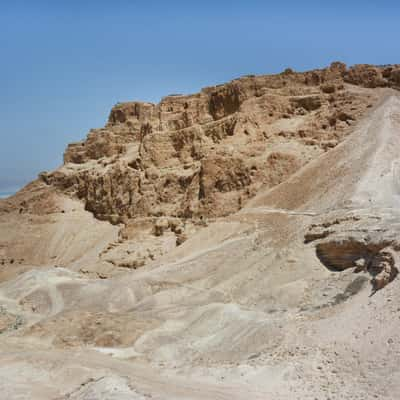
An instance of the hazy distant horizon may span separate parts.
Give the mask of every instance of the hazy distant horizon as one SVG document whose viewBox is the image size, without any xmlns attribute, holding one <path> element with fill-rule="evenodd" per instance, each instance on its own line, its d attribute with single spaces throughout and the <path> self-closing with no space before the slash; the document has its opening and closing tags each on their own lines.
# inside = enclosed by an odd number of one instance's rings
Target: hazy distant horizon
<svg viewBox="0 0 400 400">
<path fill-rule="evenodd" d="M 36 179 L 37 175 L 32 174 L 32 179 L 28 179 L 30 178 L 28 177 L 24 180 L 19 179 L 14 181 L 18 182 L 14 184 L 6 183 L 1 182 L 1 178 L 0 181 L 0 197 L 1 195 L 10 194 L 14 194 L 24 187 L 27 184 L 33 180 Z"/>
<path fill-rule="evenodd" d="M 3 3 L 0 22 L 2 57 L 0 65 L 0 134 L 2 142 L 0 149 L 0 192 L 10 187 L 21 187 L 33 179 L 43 170 L 51 170 L 62 164 L 62 156 L 67 144 L 83 139 L 90 129 L 104 126 L 111 107 L 118 102 L 136 100 L 156 102 L 163 96 L 173 93 L 196 93 L 203 87 L 225 82 L 246 74 L 265 74 L 281 72 L 288 67 L 300 71 L 328 66 L 333 61 L 342 61 L 349 65 L 360 63 L 382 64 L 399 63 L 400 41 L 394 39 L 400 36 L 400 3 L 392 1 L 368 2 L 339 0 L 330 3 L 313 0 L 277 2 L 254 0 L 247 2 L 231 0 L 192 2 L 183 2 L 178 0 L 141 2 L 122 0 L 115 2 L 100 0 L 57 2 L 46 0 L 29 1 L 17 0 Z"/>
<path fill-rule="evenodd" d="M 16 191 L 9 191 L 11 192 L 3 191 L 5 192 L 1 191 L 0 192 L 0 199 L 6 198 L 16 193 L 17 189 Z"/>
</svg>

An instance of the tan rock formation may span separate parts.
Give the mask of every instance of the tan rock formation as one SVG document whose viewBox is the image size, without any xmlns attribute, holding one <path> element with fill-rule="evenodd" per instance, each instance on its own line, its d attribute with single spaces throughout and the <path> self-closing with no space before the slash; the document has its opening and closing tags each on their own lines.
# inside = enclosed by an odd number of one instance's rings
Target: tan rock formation
<svg viewBox="0 0 400 400">
<path fill-rule="evenodd" d="M 277 76 L 245 77 L 191 96 L 168 96 L 158 104 L 122 103 L 113 108 L 106 128 L 90 133 L 86 142 L 67 148 L 64 165 L 56 171 L 42 175 L 12 198 L 0 202 L 0 392 L 4 398 L 55 399 L 249 399 L 397 399 L 400 395 L 398 375 L 400 279 L 396 278 L 399 269 L 400 191 L 398 151 L 400 144 L 400 98 L 396 88 L 398 66 L 360 66 L 349 69 L 336 62 L 328 69 L 297 73 L 289 69 Z"/>
<path fill-rule="evenodd" d="M 342 63 L 333 63 L 330 68 L 303 73 L 287 72 L 272 76 L 251 76 L 238 79 L 224 85 L 206 88 L 196 95 L 177 95 L 165 97 L 159 104 L 134 102 L 117 104 L 112 110 L 105 128 L 91 131 L 85 141 L 69 145 L 64 156 L 65 165 L 56 172 L 41 176 L 47 183 L 83 200 L 87 208 L 98 218 L 117 223 L 130 218 L 149 216 L 174 216 L 188 218 L 195 216 L 223 216 L 239 210 L 262 186 L 273 186 L 283 181 L 311 159 L 339 143 L 345 137 L 351 124 L 360 117 L 375 100 L 374 92 L 368 94 L 343 85 L 344 80 L 366 87 L 385 86 L 372 83 L 370 69 L 361 66 L 348 69 Z M 380 69 L 370 67 L 381 77 Z"/>
<path fill-rule="evenodd" d="M 329 269 L 336 271 L 342 271 L 348 268 L 354 268 L 356 272 L 364 271 L 370 273 L 373 293 L 383 288 L 397 276 L 399 264 L 398 260 L 400 247 L 397 236 L 399 226 L 400 216 L 391 210 L 374 210 L 374 214 L 364 212 L 346 211 L 336 212 L 332 215 L 324 215 L 323 222 L 312 224 L 305 236 L 305 243 L 316 242 L 316 254 L 323 264 Z"/>
</svg>

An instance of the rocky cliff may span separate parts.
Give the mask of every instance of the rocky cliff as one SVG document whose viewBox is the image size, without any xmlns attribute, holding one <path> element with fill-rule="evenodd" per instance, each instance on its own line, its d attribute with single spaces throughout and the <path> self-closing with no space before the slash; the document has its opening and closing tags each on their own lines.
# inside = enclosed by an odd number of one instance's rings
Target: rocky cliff
<svg viewBox="0 0 400 400">
<path fill-rule="evenodd" d="M 400 280 L 398 276 L 400 255 L 400 173 L 398 153 L 400 146 L 400 98 L 398 90 L 398 67 L 346 66 L 336 63 L 327 69 L 301 73 L 288 70 L 276 76 L 247 77 L 188 96 L 168 96 L 160 104 L 126 103 L 114 106 L 105 129 L 91 131 L 86 141 L 68 146 L 63 167 L 43 175 L 10 199 L 0 201 L 0 388 L 4 398 L 55 399 L 238 399 L 399 399 L 400 387 L 398 377 Z"/>
<path fill-rule="evenodd" d="M 310 160 L 340 143 L 346 135 L 349 127 L 375 102 L 375 95 L 346 84 L 370 88 L 399 85 L 400 68 L 360 65 L 348 69 L 342 63 L 333 63 L 329 68 L 302 73 L 296 73 L 289 69 L 278 75 L 264 76 L 247 76 L 222 85 L 206 88 L 194 95 L 173 95 L 163 98 L 159 104 L 132 102 L 118 104 L 112 109 L 105 128 L 91 130 L 86 140 L 69 145 L 64 156 L 64 166 L 53 173 L 40 175 L 44 182 L 84 201 L 87 209 L 97 217 L 116 223 L 143 216 L 171 216 L 183 218 L 224 216 L 238 210 L 262 187 L 271 187 L 279 184 Z"/>
<path fill-rule="evenodd" d="M 51 198 L 55 192 L 82 201 L 85 209 L 101 220 L 123 225 L 119 233 L 119 239 L 101 252 L 99 257 L 106 263 L 118 267 L 137 268 L 167 252 L 184 241 L 213 219 L 229 215 L 241 209 L 257 192 L 279 185 L 307 163 L 341 143 L 358 120 L 375 105 L 383 87 L 399 87 L 400 67 L 359 65 L 349 68 L 335 61 L 329 68 L 299 73 L 289 69 L 277 75 L 246 76 L 222 85 L 205 88 L 193 95 L 169 95 L 156 104 L 137 102 L 120 103 L 113 107 L 104 128 L 91 130 L 84 141 L 70 144 L 64 153 L 64 165 L 52 172 L 40 174 L 39 180 L 20 193 L 10 204 L 22 214 L 37 214 L 62 211 Z M 5 257 L 12 259 L 19 256 L 8 249 Z"/>
</svg>

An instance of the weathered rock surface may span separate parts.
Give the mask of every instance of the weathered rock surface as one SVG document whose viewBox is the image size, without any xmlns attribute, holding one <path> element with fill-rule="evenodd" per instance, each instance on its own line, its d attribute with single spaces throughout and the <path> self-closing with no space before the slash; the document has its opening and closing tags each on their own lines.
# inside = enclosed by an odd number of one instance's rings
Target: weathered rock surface
<svg viewBox="0 0 400 400">
<path fill-rule="evenodd" d="M 278 75 L 244 77 L 222 85 L 206 88 L 194 95 L 173 95 L 163 98 L 159 104 L 133 102 L 117 104 L 111 111 L 105 128 L 91 130 L 86 140 L 69 145 L 64 155 L 64 165 L 55 171 L 41 173 L 37 182 L 28 187 L 11 202 L 0 207 L 35 214 L 64 211 L 53 201 L 56 192 L 83 201 L 85 209 L 101 220 L 106 220 L 114 224 L 129 224 L 142 233 L 139 246 L 131 241 L 122 245 L 123 240 L 119 240 L 101 256 L 105 263 L 116 266 L 136 268 L 168 252 L 175 246 L 183 243 L 196 229 L 185 232 L 185 226 L 190 227 L 208 219 L 229 215 L 239 210 L 260 190 L 271 188 L 285 181 L 307 163 L 341 143 L 357 121 L 375 104 L 380 94 L 372 88 L 397 85 L 399 67 L 360 65 L 347 69 L 343 63 L 333 63 L 329 68 L 301 73 L 297 73 L 289 69 Z M 179 232 L 160 238 L 155 223 L 161 217 L 179 219 L 181 227 Z M 150 230 L 142 230 L 139 226 L 144 217 L 154 224 Z"/>
<path fill-rule="evenodd" d="M 348 268 L 354 268 L 355 272 L 367 271 L 370 275 L 373 291 L 381 289 L 393 280 L 398 274 L 400 251 L 400 243 L 397 238 L 400 230 L 400 214 L 393 209 L 385 210 L 374 209 L 366 211 L 337 211 L 323 216 L 323 222 L 312 224 L 305 236 L 305 243 L 315 242 L 317 256 L 326 267 L 334 271 L 342 271 Z"/>
<path fill-rule="evenodd" d="M 112 109 L 106 127 L 92 130 L 85 141 L 69 145 L 64 156 L 65 165 L 54 173 L 40 175 L 46 183 L 83 200 L 87 209 L 97 217 L 115 223 L 138 217 L 159 216 L 172 216 L 184 218 L 227 215 L 238 210 L 262 187 L 272 187 L 282 182 L 311 159 L 341 142 L 351 126 L 375 100 L 374 92 L 358 91 L 344 85 L 345 81 L 361 86 L 369 87 L 384 86 L 397 79 L 395 71 L 373 67 L 359 66 L 348 69 L 342 63 L 333 63 L 330 68 L 297 74 L 289 70 L 279 75 L 244 77 L 223 85 L 205 88 L 199 94 L 166 96 L 159 104 L 134 102 L 118 104 Z M 374 82 L 375 76 L 382 77 L 380 82 Z"/>
<path fill-rule="evenodd" d="M 159 104 L 125 103 L 115 107 L 104 130 L 93 132 L 85 143 L 67 149 L 65 166 L 46 174 L 10 199 L 0 202 L 0 391 L 5 398 L 54 399 L 230 399 L 399 399 L 398 357 L 400 353 L 399 321 L 400 279 L 396 278 L 399 269 L 400 189 L 399 151 L 400 145 L 400 98 L 395 88 L 397 66 L 348 68 L 337 62 L 328 69 L 297 74 L 289 69 L 277 76 L 245 78 L 189 96 L 170 96 Z"/>
<path fill-rule="evenodd" d="M 352 66 L 344 75 L 344 81 L 354 84 L 372 88 L 383 87 L 392 87 L 399 88 L 399 72 L 400 66 L 398 65 L 385 66 L 379 67 L 371 65 L 363 64 Z"/>
</svg>

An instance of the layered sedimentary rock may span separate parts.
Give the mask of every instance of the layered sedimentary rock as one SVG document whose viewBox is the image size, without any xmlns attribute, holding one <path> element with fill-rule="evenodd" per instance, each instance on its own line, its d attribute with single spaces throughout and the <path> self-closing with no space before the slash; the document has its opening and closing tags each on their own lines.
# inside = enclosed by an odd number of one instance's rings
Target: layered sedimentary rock
<svg viewBox="0 0 400 400">
<path fill-rule="evenodd" d="M 397 67 L 360 66 L 348 69 L 337 63 L 326 69 L 298 74 L 290 70 L 273 77 L 247 77 L 188 96 L 169 96 L 157 105 L 127 102 L 114 107 L 105 128 L 91 131 L 86 141 L 68 147 L 63 167 L 45 174 L 14 196 L 0 202 L 0 388 L 4 398 L 55 399 L 131 398 L 146 399 L 315 399 L 399 399 L 398 369 L 399 337 L 399 292 L 400 168 L 400 98 L 396 88 Z"/>
<path fill-rule="evenodd" d="M 325 214 L 321 222 L 312 224 L 305 236 L 305 243 L 315 242 L 316 254 L 322 264 L 332 271 L 343 271 L 349 268 L 354 268 L 355 273 L 368 272 L 371 277 L 371 281 L 373 292 L 381 289 L 392 281 L 398 273 L 400 254 L 399 255 L 400 245 L 398 238 L 400 215 L 394 209 L 358 210 L 343 210 Z"/>
<path fill-rule="evenodd" d="M 85 141 L 69 145 L 64 156 L 64 166 L 53 173 L 40 175 L 46 183 L 84 200 L 87 209 L 97 217 L 115 223 L 138 217 L 155 216 L 173 216 L 182 218 L 223 216 L 239 210 L 261 187 L 272 187 L 283 181 L 311 159 L 341 142 L 350 127 L 374 102 L 374 93 L 365 94 L 343 84 L 347 82 L 366 87 L 387 86 L 398 83 L 399 68 L 393 67 L 356 66 L 349 69 L 342 63 L 333 63 L 330 68 L 297 74 L 289 69 L 281 74 L 268 76 L 247 76 L 223 85 L 205 88 L 199 94 L 166 96 L 159 104 L 134 102 L 118 104 L 112 109 L 105 128 L 92 130 Z"/>
<path fill-rule="evenodd" d="M 354 125 L 378 100 L 380 88 L 398 85 L 400 68 L 396 66 L 382 66 L 358 65 L 348 69 L 344 64 L 335 62 L 329 68 L 301 73 L 288 69 L 277 75 L 247 76 L 222 85 L 205 88 L 195 95 L 168 95 L 157 104 L 138 102 L 119 103 L 111 110 L 106 127 L 91 130 L 84 141 L 70 144 L 64 153 L 64 165 L 55 171 L 40 173 L 39 180 L 9 204 L 21 213 L 43 213 L 61 210 L 51 199 L 55 192 L 82 200 L 86 209 L 98 219 L 135 228 L 135 235 L 123 235 L 100 254 L 101 260 L 118 267 L 137 268 L 167 252 L 173 247 L 182 243 L 210 220 L 231 214 L 239 210 L 259 191 L 274 187 L 285 181 L 307 163 L 341 143 Z M 171 226 L 158 230 L 166 220 L 179 220 L 177 230 Z M 5 258 L 16 258 L 15 254 L 8 250 Z"/>
</svg>

